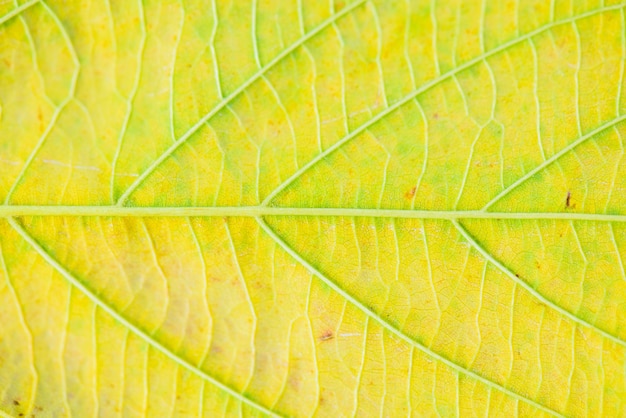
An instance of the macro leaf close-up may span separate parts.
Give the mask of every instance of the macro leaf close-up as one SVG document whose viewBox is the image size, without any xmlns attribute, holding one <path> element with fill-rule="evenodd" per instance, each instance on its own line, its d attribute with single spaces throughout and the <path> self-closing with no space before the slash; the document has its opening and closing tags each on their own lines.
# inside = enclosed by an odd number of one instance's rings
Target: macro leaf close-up
<svg viewBox="0 0 626 418">
<path fill-rule="evenodd" d="M 0 0 L 0 417 L 216 417 L 220 416 L 357 417 L 626 417 L 626 3 L 609 0 Z"/>
</svg>

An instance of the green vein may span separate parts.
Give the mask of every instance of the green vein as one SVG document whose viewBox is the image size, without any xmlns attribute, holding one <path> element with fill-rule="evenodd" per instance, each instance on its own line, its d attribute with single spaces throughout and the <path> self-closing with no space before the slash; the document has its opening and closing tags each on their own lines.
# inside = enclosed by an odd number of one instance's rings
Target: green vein
<svg viewBox="0 0 626 418">
<path fill-rule="evenodd" d="M 317 156 L 299 169 L 291 176 L 273 190 L 263 201 L 262 205 L 270 205 L 276 196 L 301 176 L 313 166 L 354 138 L 393 112 L 417 97 L 421 94 L 429 90 L 443 81 L 450 78 L 463 71 L 511 47 L 524 41 L 528 40 L 537 35 L 558 26 L 566 24 L 601 13 L 613 10 L 618 10 L 626 7 L 626 4 L 609 6 L 604 7 L 565 19 L 551 23 L 505 43 L 468 61 L 461 65 L 437 77 L 426 83 L 386 109 L 382 111 L 331 146 Z"/>
<path fill-rule="evenodd" d="M 474 248 L 484 257 L 493 264 L 517 284 L 521 286 L 537 299 L 554 310 L 560 313 L 576 323 L 599 333 L 614 342 L 622 346 L 626 347 L 626 341 L 625 341 L 602 329 L 593 324 L 586 321 L 578 317 L 569 311 L 561 307 L 544 296 L 526 282 L 518 277 L 507 267 L 493 256 L 456 220 L 451 220 L 456 228 L 470 245 Z"/>
<path fill-rule="evenodd" d="M 6 14 L 1 17 L 0 18 L 0 25 L 1 25 L 18 15 L 23 11 L 29 8 L 39 2 L 39 0 L 31 0 L 15 8 Z"/>
<path fill-rule="evenodd" d="M 281 416 L 262 405 L 229 387 L 203 371 L 186 360 L 182 358 L 160 343 L 150 335 L 133 324 L 114 309 L 90 289 L 86 287 L 83 283 L 64 267 L 48 252 L 43 248 L 37 240 L 33 237 L 13 218 L 9 217 L 7 220 L 25 241 L 29 243 L 42 258 L 94 303 L 109 314 L 125 327 L 141 338 L 148 344 L 159 351 L 172 360 L 177 364 L 203 379 L 213 384 L 236 399 L 261 412 L 276 417 Z"/>
<path fill-rule="evenodd" d="M 117 202 L 117 206 L 122 206 L 132 194 L 145 180 L 158 167 L 173 153 L 206 123 L 211 119 L 251 85 L 262 78 L 265 74 L 282 60 L 334 22 L 349 13 L 356 8 L 363 4 L 368 0 L 359 0 L 347 6 L 338 13 L 325 20 L 315 28 L 288 47 L 254 74 L 244 83 L 226 97 L 221 100 L 212 110 L 203 117 L 178 139 L 147 168 L 128 188 L 120 197 Z"/>
<path fill-rule="evenodd" d="M 92 216 L 115 217 L 230 217 L 285 216 L 325 216 L 358 217 L 405 218 L 420 219 L 444 219 L 448 220 L 463 219 L 495 219 L 536 220 L 543 219 L 552 220 L 617 222 L 622 223 L 626 222 L 626 215 L 616 214 L 561 212 L 545 212 L 541 213 L 525 212 L 486 212 L 481 210 L 455 211 L 438 211 L 401 209 L 351 208 L 309 208 L 287 207 L 251 206 L 231 207 L 130 207 L 108 206 L 58 206 L 0 205 L 0 217 L 35 216 Z"/>
<path fill-rule="evenodd" d="M 508 395 L 515 399 L 520 400 L 554 416 L 563 417 L 561 414 L 537 402 L 488 379 L 475 372 L 460 365 L 432 350 L 414 339 L 384 319 L 379 315 L 350 294 L 312 265 L 297 252 L 292 248 L 260 217 L 255 218 L 263 230 L 285 251 L 314 275 L 360 310 L 368 317 L 379 323 L 382 327 L 410 345 L 415 347 L 434 359 L 443 363 L 457 372 L 475 379 L 491 388 L 495 389 Z"/>
<path fill-rule="evenodd" d="M 550 165 L 575 148 L 596 135 L 606 130 L 615 126 L 626 119 L 626 115 L 622 115 L 611 120 L 575 140 L 564 148 L 517 180 L 497 195 L 484 206 L 481 210 L 485 211 L 522 184 L 546 167 Z"/>
</svg>

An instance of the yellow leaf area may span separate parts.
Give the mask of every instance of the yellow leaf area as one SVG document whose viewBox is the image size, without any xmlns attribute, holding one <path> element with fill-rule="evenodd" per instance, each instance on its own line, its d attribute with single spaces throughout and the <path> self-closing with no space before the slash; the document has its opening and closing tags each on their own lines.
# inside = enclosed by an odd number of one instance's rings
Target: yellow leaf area
<svg viewBox="0 0 626 418">
<path fill-rule="evenodd" d="M 3 0 L 0 11 L 0 417 L 271 416 L 617 417 L 626 415 L 626 85 L 626 3 L 609 0 L 445 0 L 229 0 Z"/>
</svg>

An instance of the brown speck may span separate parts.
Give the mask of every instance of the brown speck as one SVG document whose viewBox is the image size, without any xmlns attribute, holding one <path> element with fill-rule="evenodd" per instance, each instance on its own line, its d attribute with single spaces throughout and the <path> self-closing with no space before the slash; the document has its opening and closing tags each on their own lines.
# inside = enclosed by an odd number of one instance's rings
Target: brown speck
<svg viewBox="0 0 626 418">
<path fill-rule="evenodd" d="M 434 113 L 433 117 L 434 119 L 438 119 L 439 117 L 438 113 Z"/>
<path fill-rule="evenodd" d="M 516 273 L 515 272 L 515 276 L 518 278 L 520 278 L 520 275 Z"/>
<path fill-rule="evenodd" d="M 328 330 L 324 332 L 319 338 L 320 341 L 326 341 L 331 339 L 334 338 L 333 332 L 330 330 Z"/>
<path fill-rule="evenodd" d="M 13 400 L 13 404 L 17 406 L 21 405 L 19 404 L 21 403 L 17 400 Z"/>
<path fill-rule="evenodd" d="M 405 193 L 405 198 L 407 199 L 411 199 L 415 196 L 416 190 L 416 186 L 413 186 L 410 190 Z"/>
<path fill-rule="evenodd" d="M 566 208 L 570 208 L 570 203 L 571 195 L 570 191 L 568 191 L 566 196 L 566 200 L 565 204 Z"/>
<path fill-rule="evenodd" d="M 535 265 L 537 269 L 541 269 L 541 267 L 540 263 L 536 261 L 535 264 Z"/>
</svg>

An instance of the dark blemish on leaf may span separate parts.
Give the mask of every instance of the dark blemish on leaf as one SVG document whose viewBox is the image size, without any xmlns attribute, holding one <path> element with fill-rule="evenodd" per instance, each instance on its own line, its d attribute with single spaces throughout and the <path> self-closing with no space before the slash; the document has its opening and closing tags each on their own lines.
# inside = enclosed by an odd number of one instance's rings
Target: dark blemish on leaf
<svg viewBox="0 0 626 418">
<path fill-rule="evenodd" d="M 332 331 L 330 330 L 328 330 L 324 332 L 319 338 L 320 341 L 326 341 L 331 339 L 334 338 L 334 335 Z"/>
<path fill-rule="evenodd" d="M 520 275 L 516 273 L 515 272 L 515 276 L 518 278 L 520 278 Z"/>
<path fill-rule="evenodd" d="M 439 117 L 438 113 L 434 113 L 433 117 L 434 119 L 438 119 Z"/>
<path fill-rule="evenodd" d="M 537 260 L 535 263 L 536 268 L 540 270 L 541 268 L 541 266 L 539 262 Z"/>
<path fill-rule="evenodd" d="M 20 406 L 20 402 L 17 400 L 13 400 L 13 404 L 17 406 Z"/>
<path fill-rule="evenodd" d="M 573 203 L 571 200 L 571 193 L 572 192 L 568 191 L 566 196 L 565 207 L 567 209 L 575 209 L 576 207 L 576 203 Z"/>
<path fill-rule="evenodd" d="M 405 198 L 410 200 L 411 199 L 415 196 L 416 190 L 416 186 L 413 186 L 410 190 L 405 193 Z"/>
</svg>

